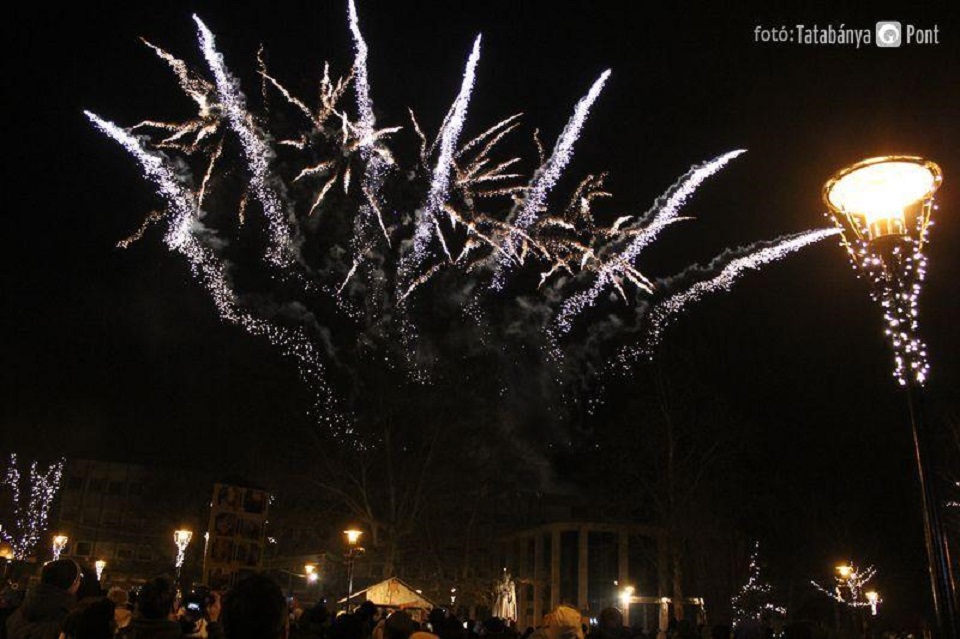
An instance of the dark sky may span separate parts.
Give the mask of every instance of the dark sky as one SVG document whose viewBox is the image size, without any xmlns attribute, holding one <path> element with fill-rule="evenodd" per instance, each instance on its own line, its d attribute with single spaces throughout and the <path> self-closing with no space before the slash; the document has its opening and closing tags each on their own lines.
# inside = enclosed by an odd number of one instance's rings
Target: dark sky
<svg viewBox="0 0 960 639">
<path fill-rule="evenodd" d="M 750 151 L 706 185 L 688 207 L 698 220 L 671 232 L 645 267 L 656 275 L 737 245 L 823 225 L 820 186 L 837 168 L 866 157 L 891 153 L 919 154 L 939 162 L 945 174 L 921 312 L 932 354 L 931 407 L 933 416 L 957 414 L 958 295 L 960 223 L 958 120 L 960 116 L 960 30 L 950 4 L 904 3 L 896 10 L 817 8 L 812 4 L 755 3 L 759 8 L 669 3 L 488 1 L 362 3 L 359 10 L 370 51 L 370 75 L 380 123 L 404 124 L 407 105 L 435 127 L 457 89 L 464 59 L 476 32 L 485 34 L 469 132 L 520 110 L 552 140 L 594 78 L 608 66 L 614 72 L 578 144 L 572 172 L 611 170 L 610 186 L 624 211 L 639 212 L 691 165 L 740 146 Z M 125 124 L 189 113 L 169 72 L 136 38 L 141 35 L 198 64 L 191 13 L 197 11 L 213 30 L 230 67 L 249 80 L 258 43 L 266 44 L 273 70 L 291 85 L 315 76 L 324 59 L 343 71 L 351 61 L 344 1 L 325 2 L 167 2 L 148 7 L 19 3 L 4 26 L 6 172 L 2 191 L 5 228 L 2 259 L 4 364 L 0 369 L 0 422 L 5 446 L 134 459 L 211 459 L 220 464 L 240 463 L 260 438 L 304 424 L 305 394 L 291 365 L 262 343 L 221 322 L 183 264 L 152 239 L 125 251 L 114 248 L 158 202 L 129 157 L 90 127 L 80 112 L 86 108 Z M 865 543 L 881 568 L 923 588 L 910 444 L 902 398 L 895 390 L 877 313 L 835 242 L 827 241 L 745 278 L 733 291 L 692 308 L 666 339 L 707 341 L 712 353 L 702 375 L 763 428 L 756 443 L 758 484 L 770 473 L 784 496 L 778 515 L 784 535 L 770 543 L 785 553 L 796 540 L 797 521 L 809 515 L 803 495 L 842 518 L 845 504 L 859 503 L 850 539 Z M 881 18 L 939 28 L 940 44 L 889 49 L 756 43 L 755 28 L 812 24 L 871 28 Z M 826 566 L 851 550 L 849 540 L 818 549 Z"/>
</svg>

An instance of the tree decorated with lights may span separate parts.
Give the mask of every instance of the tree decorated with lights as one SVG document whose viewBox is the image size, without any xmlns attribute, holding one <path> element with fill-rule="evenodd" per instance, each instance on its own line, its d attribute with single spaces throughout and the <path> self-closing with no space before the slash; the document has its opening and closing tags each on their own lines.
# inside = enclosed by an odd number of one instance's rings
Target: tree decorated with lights
<svg viewBox="0 0 960 639">
<path fill-rule="evenodd" d="M 45 530 L 50 509 L 61 484 L 64 460 L 60 459 L 41 470 L 40 464 L 35 460 L 30 462 L 29 470 L 25 478 L 21 474 L 16 453 L 11 453 L 8 467 L 2 481 L 2 487 L 10 492 L 12 506 L 8 521 L 0 529 L 0 537 L 13 548 L 14 559 L 23 560 L 29 557 Z"/>
<path fill-rule="evenodd" d="M 877 606 L 882 602 L 877 592 L 872 590 L 865 590 L 868 584 L 876 574 L 876 569 L 872 566 L 862 570 L 851 562 L 836 567 L 834 588 L 830 589 L 824 587 L 814 581 L 810 582 L 813 586 L 837 602 L 853 608 L 871 608 L 872 613 L 876 615 Z"/>
<path fill-rule="evenodd" d="M 785 617 L 786 609 L 771 602 L 772 586 L 762 578 L 759 557 L 759 542 L 755 542 L 749 565 L 748 578 L 737 594 L 732 597 L 731 604 L 733 615 L 733 623 L 735 627 L 749 621 L 758 621 L 779 617 Z"/>
</svg>

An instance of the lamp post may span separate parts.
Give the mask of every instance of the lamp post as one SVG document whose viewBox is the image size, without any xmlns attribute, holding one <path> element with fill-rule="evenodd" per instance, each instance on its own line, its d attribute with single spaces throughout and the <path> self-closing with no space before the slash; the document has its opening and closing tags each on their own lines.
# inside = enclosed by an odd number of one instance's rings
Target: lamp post
<svg viewBox="0 0 960 639">
<path fill-rule="evenodd" d="M 63 534 L 58 534 L 53 537 L 52 542 L 52 548 L 53 560 L 55 561 L 60 559 L 61 554 L 65 548 L 69 540 L 68 536 Z"/>
<path fill-rule="evenodd" d="M 192 530 L 180 529 L 174 532 L 174 542 L 177 548 L 176 567 L 176 573 L 177 581 L 179 582 L 181 571 L 181 569 L 185 559 L 185 552 L 192 538 Z"/>
<path fill-rule="evenodd" d="M 854 269 L 864 273 L 870 287 L 870 296 L 880 305 L 886 326 L 885 331 L 893 350 L 895 366 L 894 375 L 899 385 L 905 388 L 912 429 L 915 456 L 922 494 L 925 540 L 938 635 L 943 639 L 958 637 L 954 590 L 940 517 L 934 477 L 928 466 L 929 437 L 923 418 L 922 388 L 928 377 L 927 350 L 918 332 L 918 299 L 925 273 L 926 258 L 923 252 L 930 223 L 934 194 L 942 182 L 942 171 L 935 163 L 913 156 L 886 156 L 865 160 L 839 171 L 823 187 L 823 198 L 835 223 L 840 230 Z"/>
<path fill-rule="evenodd" d="M 344 556 L 346 561 L 348 577 L 348 590 L 346 602 L 346 612 L 351 613 L 351 602 L 353 587 L 354 564 L 357 557 L 361 556 L 364 552 L 364 548 L 360 547 L 358 543 L 363 532 L 355 529 L 343 530 L 347 543 L 347 551 Z"/>
</svg>

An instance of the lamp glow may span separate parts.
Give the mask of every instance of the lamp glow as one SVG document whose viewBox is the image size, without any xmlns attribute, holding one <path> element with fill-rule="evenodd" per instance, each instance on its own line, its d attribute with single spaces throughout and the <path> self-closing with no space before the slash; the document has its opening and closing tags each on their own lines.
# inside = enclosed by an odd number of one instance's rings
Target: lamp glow
<svg viewBox="0 0 960 639">
<path fill-rule="evenodd" d="M 865 593 L 870 608 L 872 616 L 877 616 L 877 610 L 878 604 L 882 602 L 879 597 L 879 593 L 875 591 L 869 591 Z"/>
<path fill-rule="evenodd" d="M 69 540 L 68 535 L 58 534 L 53 537 L 52 542 L 52 551 L 54 561 L 59 559 Z"/>
<path fill-rule="evenodd" d="M 104 559 L 98 559 L 95 563 L 96 574 L 97 576 L 97 580 L 100 581 L 105 568 L 107 563 Z"/>
<path fill-rule="evenodd" d="M 348 544 L 351 546 L 355 546 L 363 533 L 359 530 L 353 529 L 349 529 L 342 532 L 346 535 Z"/>
<path fill-rule="evenodd" d="M 185 559 L 185 555 L 186 549 L 192 538 L 192 531 L 185 529 L 181 529 L 174 532 L 174 541 L 177 548 L 176 568 L 178 577 Z"/>
<path fill-rule="evenodd" d="M 823 199 L 832 212 L 848 217 L 859 235 L 874 239 L 888 235 L 903 235 L 909 233 L 907 212 L 916 205 L 930 199 L 942 183 L 942 172 L 935 163 L 912 156 L 885 156 L 862 161 L 838 172 L 824 186 Z"/>
<path fill-rule="evenodd" d="M 319 580 L 319 575 L 317 571 L 317 566 L 311 563 L 307 563 L 304 567 L 306 578 L 309 583 L 315 583 Z"/>
</svg>

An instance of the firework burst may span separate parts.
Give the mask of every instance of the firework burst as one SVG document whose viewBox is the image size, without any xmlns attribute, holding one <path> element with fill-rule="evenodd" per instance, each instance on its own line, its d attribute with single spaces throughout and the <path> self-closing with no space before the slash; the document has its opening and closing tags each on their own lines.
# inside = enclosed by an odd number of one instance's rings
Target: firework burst
<svg viewBox="0 0 960 639">
<path fill-rule="evenodd" d="M 161 48 L 145 43 L 173 70 L 181 90 L 196 104 L 197 114 L 181 122 L 144 121 L 126 129 L 88 111 L 90 122 L 135 157 L 165 203 L 122 246 L 140 238 L 150 223 L 166 222 L 166 246 L 186 259 L 223 319 L 265 339 L 295 361 L 317 395 L 316 416 L 347 436 L 354 432 L 348 408 L 339 404 L 331 368 L 352 376 L 358 362 L 405 368 L 414 378 L 429 379 L 424 371 L 446 351 L 441 339 L 429 344 L 421 325 L 438 317 L 458 318 L 470 345 L 501 352 L 510 340 L 546 348 L 557 367 L 578 323 L 585 308 L 599 304 L 603 291 L 614 290 L 621 302 L 611 313 L 630 308 L 631 298 L 651 306 L 649 346 L 659 339 L 668 319 L 708 292 L 727 289 L 738 276 L 830 235 L 833 231 L 814 231 L 720 256 L 695 284 L 680 289 L 674 284 L 684 278 L 654 279 L 638 263 L 641 253 L 668 226 L 682 220 L 681 210 L 702 183 L 744 152 L 737 149 L 690 169 L 644 213 L 611 215 L 594 207 L 610 198 L 603 175 L 586 175 L 561 207 L 553 204 L 555 190 L 571 162 L 576 142 L 611 73 L 604 70 L 582 98 L 548 154 L 534 132 L 539 156 L 533 163 L 504 150 L 523 125 L 520 114 L 510 115 L 466 140 L 467 116 L 480 56 L 480 35 L 468 54 L 459 91 L 433 137 L 410 111 L 408 126 L 377 127 L 367 64 L 369 54 L 354 1 L 346 9 L 355 53 L 351 71 L 337 80 L 325 64 L 316 106 L 287 89 L 267 67 L 263 53 L 257 57 L 264 95 L 275 95 L 295 116 L 276 118 L 277 106 L 257 113 L 227 67 L 210 29 L 195 15 L 201 54 L 211 78 Z M 396 148 L 411 141 L 419 147 L 414 166 L 398 166 Z M 414 295 L 430 302 L 420 314 L 409 301 Z M 245 276 L 259 264 L 267 273 L 258 279 Z M 266 237 L 248 219 L 259 212 Z M 352 91 L 353 108 L 341 104 Z M 539 286 L 514 292 L 531 280 Z M 250 245 L 262 259 L 250 260 Z M 243 231 L 243 248 L 235 246 Z"/>
</svg>

